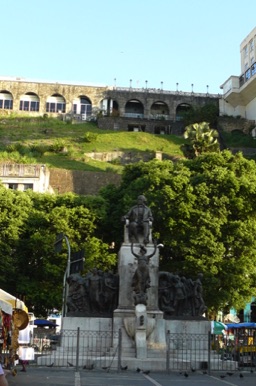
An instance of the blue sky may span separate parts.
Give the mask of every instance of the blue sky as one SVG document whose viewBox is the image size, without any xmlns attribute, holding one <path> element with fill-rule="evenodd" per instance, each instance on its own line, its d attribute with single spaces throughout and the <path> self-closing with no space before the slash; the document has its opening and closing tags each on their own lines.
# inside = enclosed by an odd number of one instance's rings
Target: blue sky
<svg viewBox="0 0 256 386">
<path fill-rule="evenodd" d="M 146 79 L 148 87 L 160 89 L 162 81 L 164 90 L 176 90 L 176 82 L 179 90 L 190 92 L 193 84 L 193 92 L 206 92 L 208 84 L 210 93 L 222 93 L 220 85 L 232 75 L 240 75 L 240 43 L 256 25 L 256 2 L 245 3 L 238 0 L 99 0 L 0 0 L 1 22 L 1 47 L 0 76 L 7 76 L 60 82 L 64 81 L 77 83 L 102 85 L 130 87 L 130 78 L 133 87 L 145 87 Z"/>
</svg>

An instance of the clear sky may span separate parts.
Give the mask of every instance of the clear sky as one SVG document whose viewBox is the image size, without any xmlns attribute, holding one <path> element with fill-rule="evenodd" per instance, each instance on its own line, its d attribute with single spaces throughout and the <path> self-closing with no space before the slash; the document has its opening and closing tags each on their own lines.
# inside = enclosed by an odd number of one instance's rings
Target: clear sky
<svg viewBox="0 0 256 386">
<path fill-rule="evenodd" d="M 209 84 L 209 93 L 222 93 L 220 86 L 232 75 L 240 75 L 240 43 L 256 25 L 256 1 L 244 2 L 239 0 L 58 0 L 0 0 L 1 24 L 1 45 L 0 76 L 8 76 L 49 81 L 104 85 L 126 87 L 145 87 L 146 81 L 149 88 L 160 88 L 162 83 L 164 90 L 176 90 L 176 82 L 180 91 L 190 92 L 193 84 L 193 91 L 205 93 Z"/>
</svg>

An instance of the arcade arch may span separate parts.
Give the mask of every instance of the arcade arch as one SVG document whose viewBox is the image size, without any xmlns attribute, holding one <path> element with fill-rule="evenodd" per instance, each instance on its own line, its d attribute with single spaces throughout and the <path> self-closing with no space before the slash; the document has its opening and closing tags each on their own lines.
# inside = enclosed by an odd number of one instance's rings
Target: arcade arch
<svg viewBox="0 0 256 386">
<path fill-rule="evenodd" d="M 137 99 L 128 100 L 125 106 L 125 112 L 124 116 L 126 117 L 135 118 L 144 118 L 144 107 L 142 103 L 138 100 Z"/>
<path fill-rule="evenodd" d="M 176 121 L 182 121 L 184 118 L 184 114 L 189 111 L 189 110 L 193 108 L 192 107 L 190 104 L 182 103 L 178 105 L 176 109 Z"/>
<path fill-rule="evenodd" d="M 118 103 L 114 100 L 110 98 L 106 98 L 106 99 L 101 100 L 100 105 L 100 109 L 103 115 L 106 116 L 118 116 L 119 114 L 119 107 Z"/>
<path fill-rule="evenodd" d="M 19 110 L 22 111 L 34 111 L 38 112 L 39 111 L 39 107 L 40 101 L 38 95 L 32 92 L 27 92 L 27 93 L 21 96 L 20 99 Z"/>
<path fill-rule="evenodd" d="M 55 113 L 65 113 L 66 111 L 66 102 L 63 96 L 59 94 L 54 94 L 46 99 L 46 112 Z"/>
<path fill-rule="evenodd" d="M 150 109 L 150 114 L 153 119 L 169 119 L 169 109 L 166 103 L 161 101 L 157 101 L 153 103 Z"/>
<path fill-rule="evenodd" d="M 5 109 L 12 110 L 13 108 L 13 98 L 12 94 L 8 91 L 4 90 L 1 90 L 0 93 L 0 109 Z"/>
<path fill-rule="evenodd" d="M 83 95 L 82 95 L 77 98 L 73 100 L 73 113 L 76 114 L 80 114 L 82 115 L 82 119 L 85 120 L 92 114 L 92 103 L 90 99 L 87 96 Z"/>
</svg>

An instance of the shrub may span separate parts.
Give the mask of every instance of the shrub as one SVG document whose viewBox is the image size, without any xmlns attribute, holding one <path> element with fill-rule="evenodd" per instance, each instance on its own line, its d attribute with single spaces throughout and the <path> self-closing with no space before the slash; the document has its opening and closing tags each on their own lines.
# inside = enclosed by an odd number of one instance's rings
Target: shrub
<svg viewBox="0 0 256 386">
<path fill-rule="evenodd" d="M 84 141 L 88 143 L 90 143 L 96 141 L 98 136 L 96 133 L 88 132 L 86 132 L 84 136 Z"/>
</svg>

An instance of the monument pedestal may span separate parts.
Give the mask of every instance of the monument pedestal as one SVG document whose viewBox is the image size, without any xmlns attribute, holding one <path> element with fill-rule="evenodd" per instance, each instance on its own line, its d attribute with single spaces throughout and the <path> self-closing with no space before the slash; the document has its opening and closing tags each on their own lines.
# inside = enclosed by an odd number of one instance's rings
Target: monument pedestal
<svg viewBox="0 0 256 386">
<path fill-rule="evenodd" d="M 138 267 L 138 263 L 137 259 L 132 252 L 131 243 L 126 243 L 122 244 L 118 257 L 119 289 L 119 294 L 118 307 L 114 312 L 113 325 L 114 331 L 122 330 L 122 347 L 124 354 L 132 349 L 136 352 L 136 357 L 147 358 L 147 349 L 153 349 L 162 351 L 166 349 L 165 330 L 163 316 L 163 312 L 158 309 L 158 280 L 159 258 L 159 250 L 151 243 L 146 246 L 147 251 L 146 256 L 154 254 L 149 260 L 148 264 L 150 279 L 150 288 L 148 288 L 146 293 L 147 297 L 147 305 L 139 304 L 135 306 L 134 292 L 132 286 L 133 277 Z M 139 255 L 140 244 L 133 244 L 133 251 Z"/>
<path fill-rule="evenodd" d="M 135 306 L 134 301 L 134 297 L 132 286 L 132 280 L 138 265 L 136 257 L 132 254 L 131 247 L 130 243 L 125 244 L 123 243 L 119 252 L 118 257 L 119 288 L 119 293 L 118 310 L 134 310 Z M 158 311 L 158 281 L 159 259 L 159 251 L 160 250 L 156 249 L 155 253 L 149 260 L 148 264 L 150 275 L 150 288 L 148 288 L 147 293 L 148 300 L 147 301 L 147 311 Z M 147 256 L 153 253 L 155 248 L 153 244 L 149 244 L 146 246 L 147 250 Z M 133 247 L 135 252 L 139 254 L 140 244 L 134 244 Z"/>
</svg>

